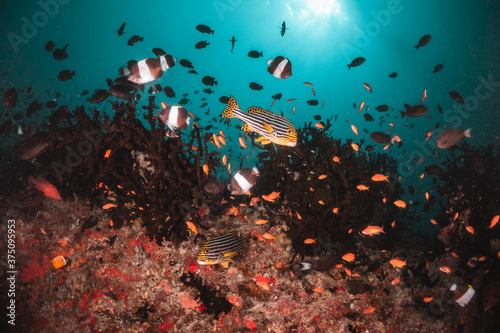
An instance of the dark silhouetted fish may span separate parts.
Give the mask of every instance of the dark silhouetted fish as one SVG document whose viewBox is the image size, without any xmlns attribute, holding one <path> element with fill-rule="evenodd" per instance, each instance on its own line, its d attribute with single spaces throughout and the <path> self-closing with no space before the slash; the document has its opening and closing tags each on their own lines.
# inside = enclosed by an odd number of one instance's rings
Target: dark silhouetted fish
<svg viewBox="0 0 500 333">
<path fill-rule="evenodd" d="M 49 134 L 47 133 L 42 132 L 29 136 L 24 136 L 21 142 L 17 143 L 14 147 L 14 151 L 18 157 L 23 160 L 28 160 L 39 156 L 47 149 L 51 146 L 54 140 L 54 135 Z"/>
<path fill-rule="evenodd" d="M 439 65 L 436 65 L 433 71 L 433 73 L 436 73 L 442 70 L 443 69 L 443 65 L 441 64 L 437 64 Z"/>
<path fill-rule="evenodd" d="M 165 86 L 164 90 L 163 90 L 165 95 L 167 96 L 165 97 L 171 98 L 175 98 L 176 95 L 172 87 L 168 86 Z"/>
<path fill-rule="evenodd" d="M 400 111 L 403 119 L 406 116 L 410 117 L 414 117 L 414 118 L 423 116 L 428 113 L 429 109 L 425 106 L 421 104 L 416 105 L 414 106 L 410 106 L 407 104 L 405 104 L 406 112 Z"/>
<path fill-rule="evenodd" d="M 59 48 L 53 51 L 53 55 L 54 59 L 60 61 L 66 59 L 68 56 L 66 50 L 69 44 L 66 44 L 63 49 L 59 49 Z"/>
<path fill-rule="evenodd" d="M 237 41 L 234 36 L 233 36 L 231 40 L 228 40 L 232 43 L 231 52 L 232 53 L 233 53 L 235 42 Z"/>
<path fill-rule="evenodd" d="M 219 99 L 220 102 L 224 104 L 227 104 L 229 101 L 229 97 L 225 96 L 221 96 Z"/>
<path fill-rule="evenodd" d="M 417 45 L 413 46 L 418 50 L 421 46 L 422 47 L 426 45 L 430 42 L 431 38 L 431 35 L 425 35 L 421 37 Z"/>
<path fill-rule="evenodd" d="M 16 106 L 18 96 L 17 91 L 14 87 L 11 87 L 4 93 L 3 98 L 3 102 L 4 106 L 8 108 L 12 108 Z"/>
<path fill-rule="evenodd" d="M 365 113 L 363 116 L 365 120 L 365 121 L 370 122 L 374 121 L 374 119 L 369 113 Z"/>
<path fill-rule="evenodd" d="M 195 45 L 196 50 L 197 49 L 201 49 L 206 47 L 211 44 L 206 41 L 201 41 L 199 42 Z"/>
<path fill-rule="evenodd" d="M 113 81 L 109 78 L 106 78 L 106 82 L 108 86 L 108 88 L 112 87 L 114 85 Z"/>
<path fill-rule="evenodd" d="M 319 115 L 316 115 L 312 117 L 314 118 L 314 119 L 318 121 L 319 121 L 323 118 Z"/>
<path fill-rule="evenodd" d="M 96 103 L 98 104 L 108 98 L 110 94 L 109 93 L 107 90 L 99 89 L 101 90 L 95 90 L 94 94 L 93 95 L 89 100 L 90 103 Z"/>
<path fill-rule="evenodd" d="M 193 74 L 198 74 L 198 72 L 196 70 L 192 69 L 193 70 L 189 70 L 188 73 Z"/>
<path fill-rule="evenodd" d="M 250 89 L 254 90 L 259 91 L 263 89 L 263 86 L 257 83 L 253 82 L 252 81 L 249 85 Z"/>
<path fill-rule="evenodd" d="M 131 94 L 130 93 L 132 89 L 128 86 L 119 84 L 113 86 L 109 89 L 109 93 L 114 96 L 121 99 L 129 99 L 131 98 Z"/>
<path fill-rule="evenodd" d="M 37 111 L 41 109 L 41 107 L 45 104 L 41 103 L 38 103 L 38 99 L 34 101 L 28 106 L 28 108 L 26 112 L 26 117 L 30 117 Z"/>
<path fill-rule="evenodd" d="M 379 111 L 380 112 L 385 112 L 389 110 L 389 106 L 384 104 L 383 104 L 381 105 L 380 105 L 376 107 L 375 106 L 375 110 Z"/>
<path fill-rule="evenodd" d="M 118 36 L 120 36 L 124 34 L 124 29 L 126 25 L 126 22 L 124 22 L 117 31 Z"/>
<path fill-rule="evenodd" d="M 351 67 L 355 67 L 359 66 L 365 62 L 367 60 L 363 57 L 357 57 L 359 58 L 355 58 L 351 63 L 347 65 L 349 70 Z"/>
<path fill-rule="evenodd" d="M 471 130 L 470 128 L 466 130 L 454 129 L 447 129 L 442 132 L 438 137 L 436 143 L 437 148 L 445 149 L 449 148 L 459 143 L 462 139 L 466 137 L 471 138 Z"/>
<path fill-rule="evenodd" d="M 379 143 L 386 144 L 384 143 L 389 143 L 391 142 L 391 138 L 388 134 L 381 132 L 372 132 L 370 135 L 370 137 L 374 142 Z"/>
<path fill-rule="evenodd" d="M 256 58 L 263 57 L 263 52 L 255 51 L 257 50 L 253 50 L 248 53 L 248 56 L 252 58 Z"/>
<path fill-rule="evenodd" d="M 134 35 L 128 40 L 127 45 L 132 46 L 134 46 L 134 44 L 140 41 L 142 42 L 144 38 L 137 35 Z"/>
<path fill-rule="evenodd" d="M 49 122 L 51 126 L 51 128 L 56 128 L 59 124 L 61 122 L 66 119 L 70 119 L 71 115 L 67 106 L 63 105 L 56 110 L 52 112 L 50 117 L 49 118 Z"/>
<path fill-rule="evenodd" d="M 284 35 L 287 29 L 290 29 L 286 27 L 286 24 L 284 20 L 280 29 L 281 36 L 285 36 Z"/>
<path fill-rule="evenodd" d="M 75 71 L 66 70 L 62 70 L 58 75 L 58 79 L 61 81 L 65 81 L 69 80 L 75 75 Z"/>
<path fill-rule="evenodd" d="M 197 30 L 202 33 L 210 34 L 214 34 L 214 30 L 213 30 L 208 26 L 201 24 L 197 26 L 196 25 L 196 30 Z"/>
<path fill-rule="evenodd" d="M 183 65 L 183 67 L 192 69 L 194 68 L 192 64 L 189 60 L 185 59 L 181 59 L 179 62 L 182 67 Z"/>
<path fill-rule="evenodd" d="M 394 72 L 388 75 L 390 79 L 391 78 L 395 78 L 399 75 L 398 74 L 397 72 Z"/>
<path fill-rule="evenodd" d="M 202 79 L 202 83 L 208 86 L 212 86 L 217 85 L 217 84 L 219 82 L 215 81 L 215 78 L 208 76 L 204 76 Z"/>
<path fill-rule="evenodd" d="M 444 174 L 444 173 L 441 167 L 437 165 L 430 165 L 426 167 L 425 166 L 425 171 L 427 174 L 428 175 L 434 175 L 439 176 Z"/>
<path fill-rule="evenodd" d="M 189 103 L 189 99 L 186 98 L 182 98 L 178 103 L 180 105 L 185 105 Z"/>
<path fill-rule="evenodd" d="M 311 106 L 314 106 L 318 105 L 319 101 L 318 103 L 318 100 L 307 100 L 307 104 Z"/>
<path fill-rule="evenodd" d="M 281 100 L 282 96 L 282 94 L 280 93 L 274 95 L 272 95 L 272 98 L 275 100 Z"/>
<path fill-rule="evenodd" d="M 55 100 L 51 100 L 47 102 L 46 105 L 47 108 L 52 109 L 56 107 L 57 106 L 57 102 Z"/>
<path fill-rule="evenodd" d="M 200 108 L 203 108 L 207 106 L 208 104 L 209 103 L 205 102 L 204 103 L 203 102 L 201 106 L 200 104 Z"/>
<path fill-rule="evenodd" d="M 281 56 L 277 56 L 276 58 L 268 60 L 267 63 L 269 66 L 267 69 L 268 72 L 274 76 L 280 79 L 284 79 L 288 78 L 292 76 L 292 72 L 291 69 L 292 65 L 290 61 L 285 57 Z"/>
<path fill-rule="evenodd" d="M 209 95 L 214 93 L 214 92 L 211 88 L 210 88 L 203 89 L 203 92 L 209 94 Z"/>
<path fill-rule="evenodd" d="M 157 92 L 161 92 L 163 90 L 163 86 L 162 88 L 161 84 L 155 84 L 149 88 L 148 93 L 153 95 L 159 93 Z"/>
<path fill-rule="evenodd" d="M 90 91 L 88 90 L 82 90 L 82 92 L 78 95 L 83 96 L 87 96 L 85 95 L 89 94 Z"/>
<path fill-rule="evenodd" d="M 55 47 L 55 43 L 52 41 L 48 41 L 45 45 L 45 47 L 44 47 L 46 51 L 51 52 L 54 48 Z"/>
<path fill-rule="evenodd" d="M 465 104 L 465 102 L 461 95 L 457 92 L 452 90 L 452 91 L 449 92 L 450 97 L 454 100 L 461 104 Z"/>
</svg>

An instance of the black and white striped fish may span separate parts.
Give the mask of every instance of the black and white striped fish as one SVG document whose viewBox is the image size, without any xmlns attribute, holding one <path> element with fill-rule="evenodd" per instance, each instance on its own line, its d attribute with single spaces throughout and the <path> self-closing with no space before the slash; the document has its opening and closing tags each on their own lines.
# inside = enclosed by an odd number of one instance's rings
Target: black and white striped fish
<svg viewBox="0 0 500 333">
<path fill-rule="evenodd" d="M 297 142 L 296 130 L 289 120 L 284 117 L 258 107 L 251 107 L 247 109 L 247 113 L 243 112 L 239 107 L 233 96 L 231 96 L 221 117 L 228 118 L 236 117 L 246 123 L 240 128 L 246 132 L 253 131 L 263 136 L 255 140 L 263 144 L 274 143 L 278 145 L 283 145 L 291 147 L 296 146 Z"/>
<path fill-rule="evenodd" d="M 285 57 L 281 56 L 277 56 L 276 58 L 268 60 L 267 64 L 269 65 L 268 69 L 267 69 L 269 73 L 276 77 L 280 79 L 285 79 L 292 76 L 291 67 L 291 62 Z"/>
<path fill-rule="evenodd" d="M 232 258 L 237 255 L 239 251 L 243 244 L 242 239 L 238 237 L 235 233 L 227 233 L 215 237 L 206 242 L 202 247 L 198 255 L 197 262 L 201 265 L 207 265 L 220 264 L 224 266 L 224 267 L 228 267 L 228 263 L 232 262 Z"/>
</svg>

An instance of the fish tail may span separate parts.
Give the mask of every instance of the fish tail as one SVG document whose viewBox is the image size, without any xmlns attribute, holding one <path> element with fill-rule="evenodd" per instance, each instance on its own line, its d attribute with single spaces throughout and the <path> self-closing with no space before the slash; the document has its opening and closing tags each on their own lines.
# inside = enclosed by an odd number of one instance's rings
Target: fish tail
<svg viewBox="0 0 500 333">
<path fill-rule="evenodd" d="M 234 112 L 234 110 L 239 109 L 240 109 L 238 105 L 233 96 L 231 96 L 227 104 L 227 106 L 223 112 L 222 115 L 222 117 L 227 118 L 231 118 L 235 117 Z"/>
<path fill-rule="evenodd" d="M 467 128 L 464 132 L 465 137 L 472 138 L 471 133 L 471 129 L 473 128 L 469 128 L 468 130 Z"/>
<path fill-rule="evenodd" d="M 402 118 L 404 118 L 406 114 L 406 112 L 400 110 L 400 111 Z"/>
<path fill-rule="evenodd" d="M 349 70 L 351 67 L 351 65 L 349 64 L 347 66 Z"/>
<path fill-rule="evenodd" d="M 417 45 L 413 47 L 415 47 L 418 51 L 420 46 L 418 45 Z"/>
</svg>

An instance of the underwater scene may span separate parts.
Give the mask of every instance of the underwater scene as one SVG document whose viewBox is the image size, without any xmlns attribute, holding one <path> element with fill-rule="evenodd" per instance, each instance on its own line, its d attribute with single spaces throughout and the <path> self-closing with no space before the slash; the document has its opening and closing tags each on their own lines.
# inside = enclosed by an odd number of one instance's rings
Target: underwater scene
<svg viewBox="0 0 500 333">
<path fill-rule="evenodd" d="M 2 100 L 0 125 L 1 297 L 1 332 L 453 332 L 500 332 L 500 0 L 417 1 L 413 0 L 141 1 L 3 0 L 0 5 L 0 94 Z"/>
</svg>

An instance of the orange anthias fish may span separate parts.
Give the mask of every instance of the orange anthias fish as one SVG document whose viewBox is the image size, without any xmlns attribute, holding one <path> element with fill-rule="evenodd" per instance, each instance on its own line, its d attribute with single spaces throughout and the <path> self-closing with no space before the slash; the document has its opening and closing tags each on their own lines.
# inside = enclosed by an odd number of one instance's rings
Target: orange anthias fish
<svg viewBox="0 0 500 333">
<path fill-rule="evenodd" d="M 335 155 L 332 159 L 334 162 L 339 163 L 340 163 L 340 158 L 336 156 Z"/>
<path fill-rule="evenodd" d="M 195 235 L 199 233 L 198 232 L 196 226 L 194 225 L 195 224 L 189 221 L 186 221 L 186 223 L 188 227 L 191 231 L 195 233 Z"/>
<path fill-rule="evenodd" d="M 360 112 L 363 108 L 365 103 L 364 100 L 360 105 L 358 111 L 359 114 Z"/>
<path fill-rule="evenodd" d="M 351 147 L 356 151 L 360 150 L 359 149 L 359 146 L 357 144 L 353 143 L 352 142 Z"/>
<path fill-rule="evenodd" d="M 393 259 L 391 260 L 390 261 L 391 265 L 395 268 L 401 268 L 405 266 L 406 265 L 406 261 L 407 260 L 403 261 L 399 259 Z"/>
<path fill-rule="evenodd" d="M 35 189 L 36 189 L 42 192 L 46 196 L 57 200 L 61 200 L 62 198 L 56 187 L 49 182 L 45 179 L 40 176 L 39 175 L 36 179 L 32 176 L 29 176 L 28 180 L 29 184 L 33 185 Z"/>
<path fill-rule="evenodd" d="M 384 181 L 388 182 L 388 177 L 390 176 L 386 176 L 381 174 L 376 174 L 370 178 L 374 181 Z"/>
<path fill-rule="evenodd" d="M 342 255 L 342 259 L 346 261 L 351 262 L 355 260 L 355 254 L 351 253 L 348 253 L 343 256 Z"/>
<path fill-rule="evenodd" d="M 402 208 L 406 208 L 406 204 L 405 202 L 401 200 L 398 200 L 393 203 L 398 207 Z"/>
<path fill-rule="evenodd" d="M 401 278 L 397 277 L 395 278 L 391 281 L 392 286 L 393 285 L 396 285 L 400 283 L 401 282 Z"/>
<path fill-rule="evenodd" d="M 370 236 L 377 235 L 381 233 L 385 233 L 383 229 L 383 225 L 382 227 L 376 226 L 367 226 L 362 232 L 362 234 Z"/>
<path fill-rule="evenodd" d="M 498 222 L 500 218 L 500 215 L 496 215 L 492 220 L 490 224 L 489 228 L 493 228 Z"/>
<path fill-rule="evenodd" d="M 364 314 L 366 314 L 374 312 L 377 308 L 375 307 L 371 307 L 363 311 Z"/>
<path fill-rule="evenodd" d="M 315 239 L 307 238 L 309 239 L 304 240 L 305 245 L 306 244 L 310 244 L 315 243 Z"/>
<path fill-rule="evenodd" d="M 365 191 L 369 190 L 369 187 L 364 185 L 359 185 L 358 184 L 357 189 L 361 191 Z"/>
<path fill-rule="evenodd" d="M 356 135 L 358 135 L 358 131 L 355 125 L 351 125 L 351 128 Z"/>
<path fill-rule="evenodd" d="M 439 270 L 448 274 L 452 273 L 452 270 L 447 266 L 441 266 L 440 268 L 439 266 Z"/>
</svg>

